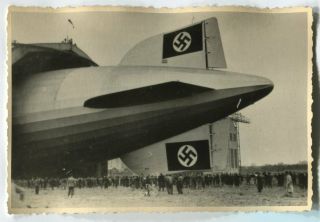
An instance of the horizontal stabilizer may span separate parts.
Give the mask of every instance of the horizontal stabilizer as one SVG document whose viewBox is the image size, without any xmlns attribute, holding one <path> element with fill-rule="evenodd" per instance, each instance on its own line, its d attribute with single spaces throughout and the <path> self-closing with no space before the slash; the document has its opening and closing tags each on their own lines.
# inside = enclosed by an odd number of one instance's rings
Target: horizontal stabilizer
<svg viewBox="0 0 320 222">
<path fill-rule="evenodd" d="M 209 91 L 213 89 L 175 81 L 144 87 L 113 93 L 91 98 L 85 101 L 84 106 L 91 108 L 109 108 L 124 107 L 154 103 L 161 102 L 169 100 L 182 98 Z"/>
<path fill-rule="evenodd" d="M 216 18 L 210 18 L 201 22 L 167 33 L 157 35 L 149 38 L 139 43 L 126 54 L 119 65 L 136 66 L 158 66 L 181 67 L 205 69 L 214 68 L 226 68 L 226 64 L 219 30 L 218 23 Z"/>
<path fill-rule="evenodd" d="M 87 55 L 74 44 L 71 42 L 67 43 L 48 43 L 30 44 L 12 43 L 12 68 L 13 80 L 15 84 L 22 80 L 26 78 L 31 74 L 44 72 L 56 70 L 60 70 L 70 68 L 76 68 L 93 66 L 97 66 L 97 64 L 91 60 L 89 56 Z"/>
</svg>

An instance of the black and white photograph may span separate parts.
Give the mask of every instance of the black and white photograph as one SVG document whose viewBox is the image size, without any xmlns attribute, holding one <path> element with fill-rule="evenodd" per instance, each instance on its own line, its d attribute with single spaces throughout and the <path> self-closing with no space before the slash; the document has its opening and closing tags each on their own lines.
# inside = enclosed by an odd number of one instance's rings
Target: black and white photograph
<svg viewBox="0 0 320 222">
<path fill-rule="evenodd" d="M 9 90 L 8 207 L 10 213 L 78 213 L 101 212 L 234 211 L 299 211 L 310 210 L 312 193 L 311 184 L 311 130 L 312 12 L 310 8 L 257 9 L 253 8 L 217 7 L 174 9 L 162 8 L 98 7 L 50 8 L 10 7 L 8 15 Z"/>
</svg>

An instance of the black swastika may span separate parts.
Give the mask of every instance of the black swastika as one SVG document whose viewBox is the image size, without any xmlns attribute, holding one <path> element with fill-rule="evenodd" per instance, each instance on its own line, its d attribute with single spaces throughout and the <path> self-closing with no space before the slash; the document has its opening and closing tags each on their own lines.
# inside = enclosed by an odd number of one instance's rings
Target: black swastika
<svg viewBox="0 0 320 222">
<path fill-rule="evenodd" d="M 179 33 L 177 37 L 175 39 L 174 43 L 173 43 L 176 48 L 174 48 L 179 50 L 175 50 L 181 52 L 182 52 L 186 50 L 190 45 L 191 38 L 183 32 L 182 32 L 180 33 Z"/>
<path fill-rule="evenodd" d="M 197 158 L 197 154 L 193 151 L 194 150 L 188 149 L 188 146 L 184 146 L 183 150 L 181 152 L 183 153 L 178 155 L 179 159 L 183 161 L 188 167 L 194 159 Z"/>
</svg>

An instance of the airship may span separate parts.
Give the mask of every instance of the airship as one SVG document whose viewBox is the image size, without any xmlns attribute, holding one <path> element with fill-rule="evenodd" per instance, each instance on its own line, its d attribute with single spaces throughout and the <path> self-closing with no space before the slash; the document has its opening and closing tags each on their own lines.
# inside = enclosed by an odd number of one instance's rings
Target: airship
<svg viewBox="0 0 320 222">
<path fill-rule="evenodd" d="M 13 178 L 33 176 L 56 176 L 61 174 L 61 169 L 80 171 L 97 163 L 126 155 L 130 159 L 130 153 L 208 123 L 215 122 L 252 104 L 269 94 L 273 88 L 273 83 L 268 79 L 258 76 L 225 71 L 226 63 L 217 19 L 213 17 L 202 21 L 145 39 L 129 50 L 118 66 L 100 67 L 69 38 L 60 43 L 42 43 L 26 44 L 14 42 L 12 46 L 12 109 L 11 166 Z"/>
</svg>

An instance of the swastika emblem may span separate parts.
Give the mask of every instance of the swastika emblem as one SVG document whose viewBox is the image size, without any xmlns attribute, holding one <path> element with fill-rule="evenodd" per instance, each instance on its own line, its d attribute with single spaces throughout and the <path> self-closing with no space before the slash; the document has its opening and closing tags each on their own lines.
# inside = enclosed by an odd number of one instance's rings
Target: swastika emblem
<svg viewBox="0 0 320 222">
<path fill-rule="evenodd" d="M 190 47 L 192 40 L 191 35 L 187 32 L 179 32 L 175 37 L 172 44 L 175 51 L 180 53 L 185 51 Z"/>
<path fill-rule="evenodd" d="M 182 166 L 183 165 L 185 167 L 191 167 L 197 162 L 198 156 L 197 152 L 195 148 L 189 145 L 184 145 L 179 148 L 177 155 L 178 160 Z"/>
</svg>

